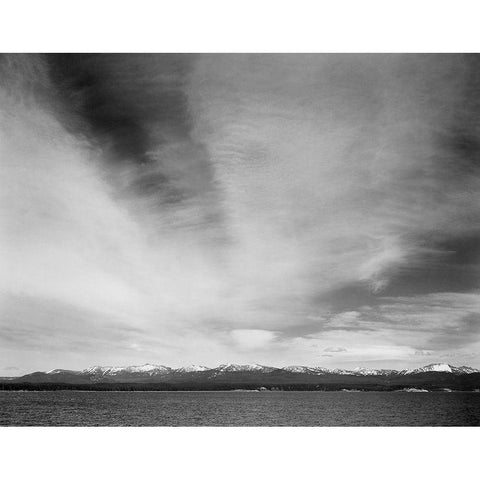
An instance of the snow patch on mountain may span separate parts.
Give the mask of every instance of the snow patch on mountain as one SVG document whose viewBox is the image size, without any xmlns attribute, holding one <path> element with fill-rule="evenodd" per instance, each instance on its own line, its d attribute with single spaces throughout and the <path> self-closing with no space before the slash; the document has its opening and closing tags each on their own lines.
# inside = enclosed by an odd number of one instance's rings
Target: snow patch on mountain
<svg viewBox="0 0 480 480">
<path fill-rule="evenodd" d="M 295 365 L 293 366 L 282 367 L 282 371 L 283 370 L 294 373 L 312 374 L 317 375 L 321 375 L 330 373 L 332 372 L 328 369 L 321 367 L 298 366 Z"/>
<path fill-rule="evenodd" d="M 340 375 L 354 375 L 354 374 L 351 370 L 341 369 L 335 368 L 337 369 L 330 370 L 330 373 Z"/>
<path fill-rule="evenodd" d="M 301 366 L 288 366 L 282 368 L 283 370 L 294 373 L 311 373 L 314 371 L 311 367 Z"/>
<path fill-rule="evenodd" d="M 244 365 L 236 364 L 229 363 L 227 364 L 222 364 L 215 369 L 218 373 L 229 372 L 252 372 L 256 371 L 257 372 L 268 373 L 276 370 L 276 367 L 273 367 L 256 364 L 242 364 Z"/>
<path fill-rule="evenodd" d="M 44 372 L 47 374 L 59 374 L 66 373 L 73 374 L 77 374 L 78 372 L 70 370 L 62 369 L 54 369 Z"/>
<path fill-rule="evenodd" d="M 418 368 L 414 369 L 408 369 L 403 371 L 402 373 L 405 374 L 416 374 L 430 372 L 440 372 L 453 373 L 452 367 L 448 364 L 442 363 L 433 363 L 435 364 L 430 364 L 423 367 Z"/>
<path fill-rule="evenodd" d="M 480 372 L 480 370 L 471 367 L 465 366 L 456 367 L 449 364 L 443 363 L 435 363 L 422 367 L 403 371 L 402 374 L 416 374 L 430 372 L 439 372 L 459 374 L 464 374 L 475 373 Z"/>
<path fill-rule="evenodd" d="M 152 375 L 169 372 L 171 369 L 162 365 L 157 365 L 145 364 L 140 366 L 117 367 L 107 366 L 96 366 L 88 368 L 82 371 L 82 373 L 93 375 L 98 375 L 107 376 L 118 375 L 127 373 L 134 374 L 143 374 Z"/>
<path fill-rule="evenodd" d="M 472 367 L 465 366 L 461 366 L 459 367 L 451 367 L 454 373 L 470 374 L 471 373 L 480 373 L 480 370 Z"/>
<path fill-rule="evenodd" d="M 382 376 L 398 374 L 398 371 L 389 369 L 373 369 L 367 368 L 357 367 L 353 369 L 352 374 L 356 375 L 365 376 Z"/>
<path fill-rule="evenodd" d="M 127 367 L 125 370 L 132 373 L 149 373 L 163 371 L 168 371 L 171 369 L 168 367 L 166 367 L 162 365 L 158 365 L 144 364 L 146 365 L 139 366 L 135 366 Z"/>
<path fill-rule="evenodd" d="M 200 365 L 189 365 L 191 366 L 183 367 L 179 368 L 174 371 L 180 373 L 200 372 L 210 370 L 212 369 L 208 367 Z"/>
</svg>

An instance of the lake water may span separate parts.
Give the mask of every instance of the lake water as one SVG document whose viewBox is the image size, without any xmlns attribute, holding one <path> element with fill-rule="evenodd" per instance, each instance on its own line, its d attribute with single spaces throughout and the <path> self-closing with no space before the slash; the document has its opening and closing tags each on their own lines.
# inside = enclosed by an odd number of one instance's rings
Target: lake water
<svg viewBox="0 0 480 480">
<path fill-rule="evenodd" d="M 468 392 L 440 392 L 418 393 L 396 392 L 105 392 L 59 391 L 24 392 L 0 391 L 0 425 L 31 426 L 450 426 L 480 426 L 480 393 Z"/>
</svg>

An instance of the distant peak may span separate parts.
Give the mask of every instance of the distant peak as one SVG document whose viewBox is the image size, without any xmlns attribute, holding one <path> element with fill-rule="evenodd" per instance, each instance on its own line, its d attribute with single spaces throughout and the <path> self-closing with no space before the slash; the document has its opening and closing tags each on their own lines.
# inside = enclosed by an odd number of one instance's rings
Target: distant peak
<svg viewBox="0 0 480 480">
<path fill-rule="evenodd" d="M 410 369 L 405 371 L 405 373 L 411 374 L 428 372 L 440 372 L 453 373 L 453 372 L 456 367 L 452 367 L 451 365 L 444 363 L 433 363 L 428 365 L 414 369 Z"/>
</svg>

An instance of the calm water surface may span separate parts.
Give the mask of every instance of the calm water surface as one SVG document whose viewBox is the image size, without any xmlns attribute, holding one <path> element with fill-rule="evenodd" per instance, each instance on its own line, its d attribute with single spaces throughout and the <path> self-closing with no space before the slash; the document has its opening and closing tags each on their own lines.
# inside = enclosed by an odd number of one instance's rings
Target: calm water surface
<svg viewBox="0 0 480 480">
<path fill-rule="evenodd" d="M 480 425 L 480 393 L 458 392 L 409 393 L 405 392 L 85 392 L 81 391 L 27 392 L 1 391 L 0 396 L 0 425 L 33 426 L 299 426 L 451 426 Z"/>
</svg>

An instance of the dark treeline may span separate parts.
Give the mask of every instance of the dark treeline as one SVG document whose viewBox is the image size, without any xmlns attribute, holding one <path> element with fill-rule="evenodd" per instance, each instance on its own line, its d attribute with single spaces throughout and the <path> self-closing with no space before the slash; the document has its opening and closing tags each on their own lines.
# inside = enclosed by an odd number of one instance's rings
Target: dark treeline
<svg viewBox="0 0 480 480">
<path fill-rule="evenodd" d="M 183 384 L 149 383 L 145 384 L 133 383 L 117 383 L 77 384 L 55 383 L 0 383 L 0 390 L 17 391 L 47 391 L 70 390 L 93 391 L 223 391 L 246 390 L 258 391 L 260 389 L 270 391 L 340 391 L 344 390 L 351 391 L 380 391 L 389 392 L 412 388 L 420 388 L 410 383 L 390 385 L 384 384 L 342 384 L 324 384 L 320 385 L 308 384 L 262 385 L 254 384 Z M 423 387 L 431 391 L 444 391 L 445 387 L 436 385 L 427 385 Z M 452 390 L 469 391 L 476 390 L 472 385 L 462 385 L 461 388 L 455 388 Z"/>
</svg>

